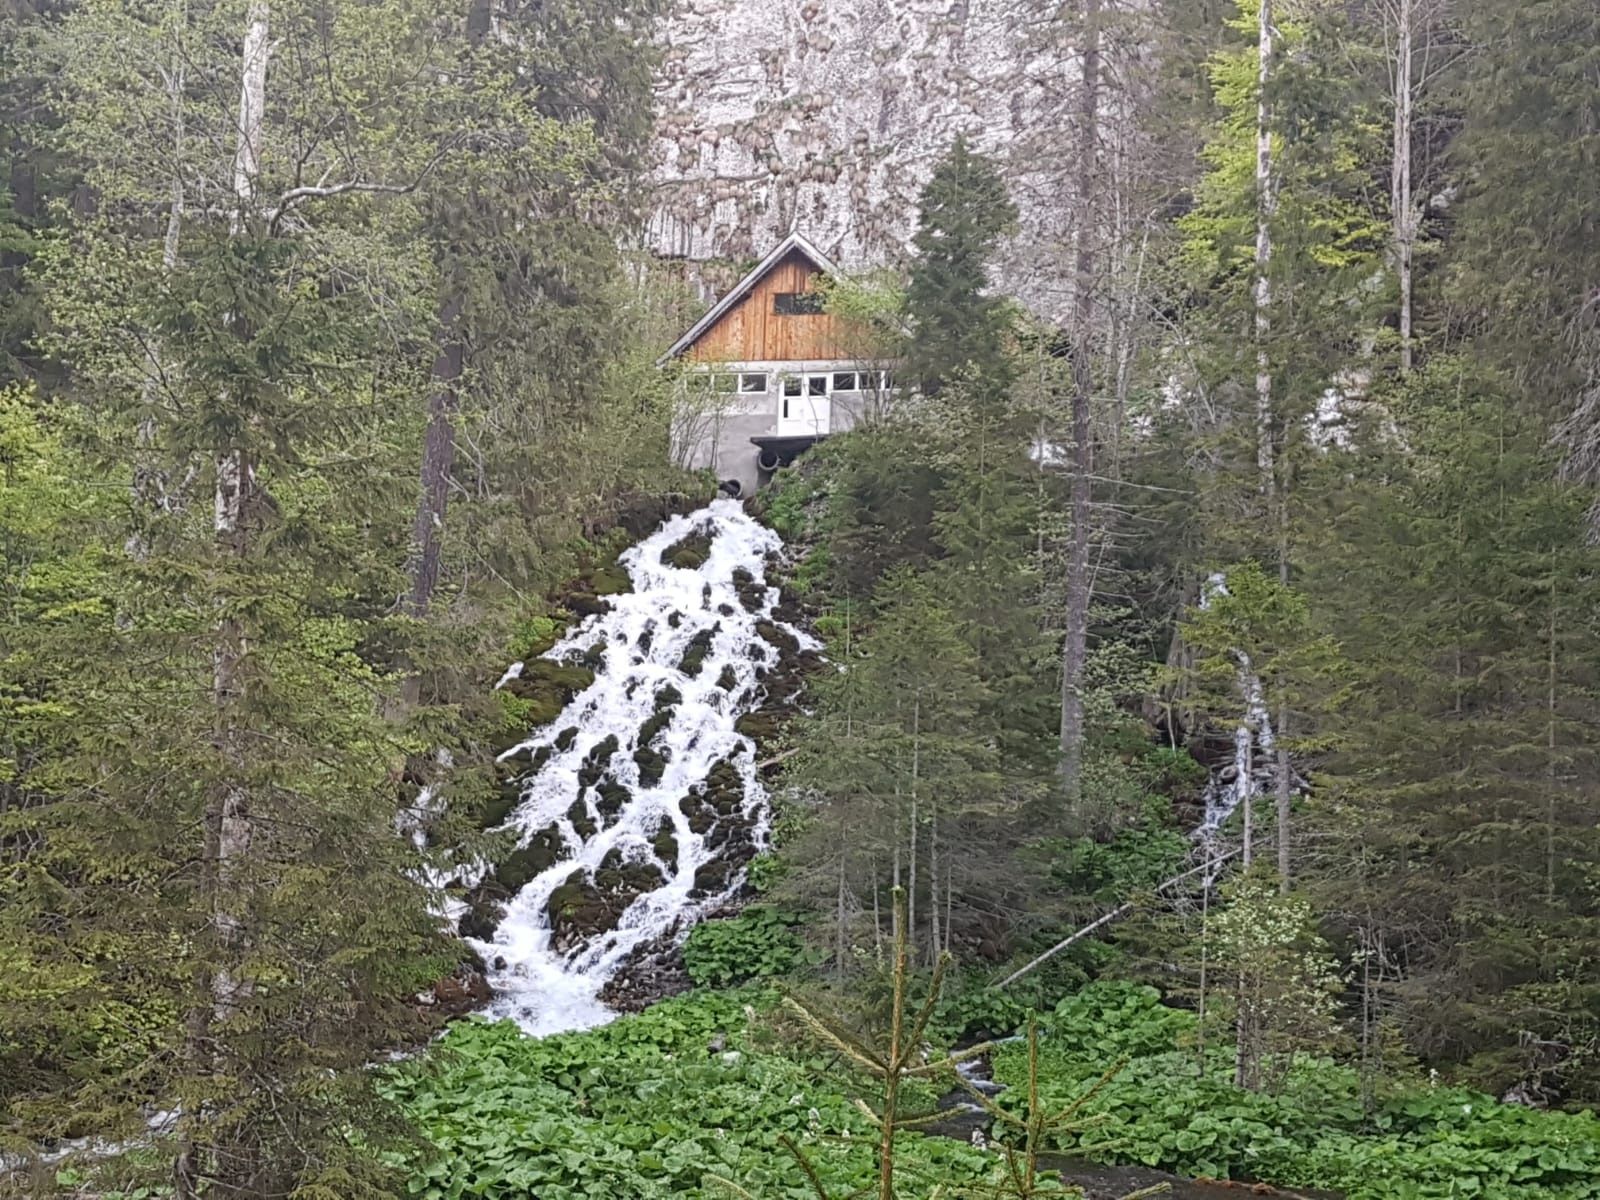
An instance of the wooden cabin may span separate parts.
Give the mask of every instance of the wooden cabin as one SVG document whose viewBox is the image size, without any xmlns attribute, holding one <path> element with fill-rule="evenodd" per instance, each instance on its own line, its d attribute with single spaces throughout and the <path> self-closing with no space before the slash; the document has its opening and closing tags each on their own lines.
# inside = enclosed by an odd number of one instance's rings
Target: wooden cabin
<svg viewBox="0 0 1600 1200">
<path fill-rule="evenodd" d="M 731 495 L 749 494 L 803 450 L 829 434 L 846 429 L 888 398 L 892 385 L 887 362 L 869 357 L 877 340 L 875 331 L 824 310 L 821 285 L 840 273 L 824 254 L 797 232 L 784 239 L 705 314 L 657 362 L 685 366 L 673 436 L 675 456 L 691 469 L 711 468 Z"/>
</svg>

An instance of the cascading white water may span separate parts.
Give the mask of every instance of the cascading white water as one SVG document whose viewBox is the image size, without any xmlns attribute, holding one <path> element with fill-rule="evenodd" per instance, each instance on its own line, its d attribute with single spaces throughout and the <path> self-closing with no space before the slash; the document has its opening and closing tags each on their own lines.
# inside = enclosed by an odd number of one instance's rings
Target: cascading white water
<svg viewBox="0 0 1600 1200">
<path fill-rule="evenodd" d="M 1224 773 L 1214 770 L 1203 795 L 1204 817 L 1194 833 L 1197 839 L 1208 845 L 1213 843 L 1220 829 L 1240 806 L 1261 791 L 1257 779 L 1257 750 L 1268 757 L 1274 747 L 1274 735 L 1260 680 L 1247 653 L 1237 650 L 1236 657 L 1240 692 L 1245 702 L 1245 711 L 1234 733 L 1234 757 L 1230 770 Z M 1208 607 L 1213 597 L 1228 594 L 1225 576 L 1219 573 L 1210 576 L 1201 591 L 1200 604 L 1202 609 Z"/>
<path fill-rule="evenodd" d="M 736 719 L 760 705 L 763 673 L 778 664 L 779 651 L 761 632 L 781 629 L 804 650 L 818 646 L 806 633 L 773 618 L 778 590 L 765 584 L 766 559 L 783 548 L 779 535 L 755 522 L 734 500 L 720 499 L 697 512 L 673 518 L 619 559 L 634 584 L 632 592 L 612 597 L 611 611 L 590 617 L 542 657 L 562 663 L 582 658 L 596 665 L 593 683 L 575 697 L 557 719 L 502 755 L 503 760 L 527 753 L 537 765 L 523 783 L 520 802 L 502 827 L 519 833 L 519 847 L 557 830 L 561 848 L 554 864 L 536 874 L 509 902 L 491 940 L 472 942 L 490 968 L 496 998 L 489 1015 L 513 1018 L 528 1032 L 539 1035 L 600 1025 L 615 1015 L 600 1000 L 601 989 L 631 954 L 658 938 L 680 936 L 696 916 L 724 902 L 743 883 L 742 867 L 697 884 L 695 876 L 729 848 L 691 816 L 714 770 L 735 771 L 743 790 L 735 811 L 724 814 L 759 848 L 768 834 L 768 798 L 757 771 L 754 743 L 735 728 Z M 660 883 L 632 898 L 613 927 L 560 946 L 551 922 L 550 905 L 558 891 L 628 866 Z M 662 560 L 665 552 L 691 537 L 710 538 L 703 565 L 679 568 Z M 664 758 L 659 779 L 641 778 L 640 751 Z M 503 687 L 526 669 L 517 662 L 499 682 Z"/>
</svg>

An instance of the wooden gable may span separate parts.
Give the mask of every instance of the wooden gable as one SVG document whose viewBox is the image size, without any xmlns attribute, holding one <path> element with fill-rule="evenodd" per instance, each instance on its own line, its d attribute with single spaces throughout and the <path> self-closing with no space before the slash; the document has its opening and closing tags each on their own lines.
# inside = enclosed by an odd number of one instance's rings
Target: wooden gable
<svg viewBox="0 0 1600 1200">
<path fill-rule="evenodd" d="M 742 297 L 693 340 L 683 353 L 692 361 L 707 362 L 770 361 L 822 361 L 852 357 L 851 347 L 861 345 L 859 332 L 853 338 L 848 323 L 828 313 L 779 313 L 777 297 L 787 293 L 811 294 L 817 290 L 825 272 L 804 253 L 795 248 L 778 260 Z"/>
</svg>

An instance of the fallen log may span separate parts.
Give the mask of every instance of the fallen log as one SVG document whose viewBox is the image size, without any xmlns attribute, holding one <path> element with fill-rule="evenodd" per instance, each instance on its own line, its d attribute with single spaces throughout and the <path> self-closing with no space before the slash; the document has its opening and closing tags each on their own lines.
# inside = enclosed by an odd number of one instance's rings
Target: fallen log
<svg viewBox="0 0 1600 1200">
<path fill-rule="evenodd" d="M 1074 932 L 993 986 L 997 988 L 1002 988 L 1014 982 L 1071 945 L 1101 928 L 1131 913 L 1137 906 L 1137 901 L 1129 900 Z M 1208 871 L 1225 863 L 1239 854 L 1240 850 L 1233 850 L 1219 857 L 1210 859 L 1157 885 L 1154 891 L 1159 893 L 1199 873 Z"/>
</svg>

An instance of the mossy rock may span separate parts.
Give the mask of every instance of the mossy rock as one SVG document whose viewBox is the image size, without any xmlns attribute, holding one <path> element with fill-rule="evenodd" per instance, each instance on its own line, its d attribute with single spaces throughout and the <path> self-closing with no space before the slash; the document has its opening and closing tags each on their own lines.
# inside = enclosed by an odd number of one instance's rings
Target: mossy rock
<svg viewBox="0 0 1600 1200">
<path fill-rule="evenodd" d="M 512 656 L 525 661 L 540 657 L 554 647 L 566 633 L 570 624 L 570 614 L 559 612 L 530 618 L 519 625 L 518 633 L 511 647 Z"/>
<path fill-rule="evenodd" d="M 735 766 L 729 760 L 725 759 L 718 762 L 709 772 L 705 788 L 705 797 L 718 814 L 724 816 L 733 814 L 741 809 L 744 801 L 744 783 Z"/>
<path fill-rule="evenodd" d="M 607 642 L 602 638 L 582 653 L 576 661 L 577 665 L 586 669 L 592 674 L 598 671 L 604 663 L 608 647 Z"/>
<path fill-rule="evenodd" d="M 724 857 L 717 857 L 703 864 L 696 870 L 690 894 L 693 899 L 702 899 L 722 893 L 729 887 L 736 865 Z"/>
<path fill-rule="evenodd" d="M 586 617 L 600 615 L 609 611 L 612 606 L 611 601 L 593 592 L 576 590 L 564 595 L 564 603 L 577 615 Z"/>
<path fill-rule="evenodd" d="M 489 942 L 504 915 L 503 901 L 485 893 L 480 889 L 476 889 L 464 899 L 468 906 L 460 918 L 457 927 L 461 936 Z"/>
<path fill-rule="evenodd" d="M 503 714 L 501 725 L 506 732 L 514 734 L 540 727 L 554 721 L 565 707 L 565 703 L 559 694 L 550 692 L 544 694 L 514 695 L 509 686 L 495 691 L 495 700 Z"/>
<path fill-rule="evenodd" d="M 801 648 L 798 639 L 789 631 L 770 621 L 761 621 L 756 624 L 756 631 L 759 636 L 777 649 L 782 654 L 793 655 L 799 653 Z"/>
<path fill-rule="evenodd" d="M 641 748 L 648 747 L 665 727 L 670 723 L 673 713 L 682 700 L 682 693 L 676 688 L 669 684 L 658 692 L 655 699 L 653 713 L 640 727 L 636 743 Z"/>
<path fill-rule="evenodd" d="M 624 569 L 615 562 L 593 569 L 587 573 L 593 596 L 603 597 L 627 593 L 632 590 L 632 581 Z"/>
<path fill-rule="evenodd" d="M 638 896 L 661 887 L 666 881 L 660 870 L 654 863 L 646 860 L 625 861 L 619 851 L 615 849 L 608 854 L 595 874 L 594 885 L 619 913 Z"/>
<path fill-rule="evenodd" d="M 705 564 L 709 557 L 712 545 L 710 535 L 698 530 L 690 533 L 667 549 L 662 556 L 663 562 L 675 568 L 693 570 L 697 570 Z"/>
<path fill-rule="evenodd" d="M 560 948 L 569 948 L 578 942 L 614 928 L 623 910 L 614 908 L 579 868 L 554 890 L 547 904 L 547 914 L 555 943 Z"/>
<path fill-rule="evenodd" d="M 608 778 L 595 787 L 597 809 L 606 822 L 614 821 L 631 796 L 631 792 L 626 785 Z"/>
<path fill-rule="evenodd" d="M 584 800 L 581 796 L 574 801 L 567 814 L 567 819 L 579 836 L 586 839 L 592 836 L 597 830 L 596 824 Z"/>
<path fill-rule="evenodd" d="M 496 774 L 502 783 L 519 780 L 535 773 L 543 767 L 553 755 L 553 749 L 548 745 L 536 747 L 520 745 L 515 753 L 504 759 L 497 759 L 495 766 Z"/>
<path fill-rule="evenodd" d="M 725 692 L 732 692 L 738 684 L 737 674 L 731 664 L 725 664 L 717 681 L 717 686 Z"/>
<path fill-rule="evenodd" d="M 664 774 L 668 759 L 667 753 L 647 745 L 636 750 L 633 756 L 633 760 L 638 770 L 640 785 L 645 788 L 652 788 L 659 784 Z"/>
<path fill-rule="evenodd" d="M 774 714 L 759 711 L 744 714 L 735 721 L 735 730 L 760 745 L 768 743 L 775 737 L 778 727 L 778 719 Z"/>
<path fill-rule="evenodd" d="M 652 847 L 657 856 L 664 864 L 676 864 L 678 845 L 673 824 L 669 821 L 663 820 L 652 838 Z"/>
<path fill-rule="evenodd" d="M 746 569 L 738 568 L 733 573 L 732 580 L 741 604 L 750 614 L 760 614 L 765 606 L 767 589 Z"/>
<path fill-rule="evenodd" d="M 616 517 L 616 524 L 635 540 L 643 539 L 656 531 L 669 517 L 688 514 L 702 507 L 713 498 L 715 489 L 708 476 L 707 484 L 699 491 L 684 491 L 665 494 L 644 493 L 627 496 L 620 503 Z"/>
<path fill-rule="evenodd" d="M 494 865 L 495 881 L 513 895 L 539 874 L 548 869 L 558 861 L 565 848 L 559 831 L 553 825 L 537 832 L 525 847 L 516 850 Z"/>
<path fill-rule="evenodd" d="M 608 768 L 611 758 L 621 746 L 619 740 L 615 734 L 609 735 L 590 750 L 579 770 L 578 777 L 579 786 L 584 788 L 596 786 Z"/>
<path fill-rule="evenodd" d="M 577 726 L 570 726 L 559 733 L 552 744 L 556 751 L 563 752 L 569 750 L 574 743 L 579 731 Z"/>
<path fill-rule="evenodd" d="M 479 815 L 479 829 L 486 831 L 501 827 L 522 800 L 522 785 L 520 780 L 508 780 L 501 784 L 494 799 L 485 804 Z"/>
<path fill-rule="evenodd" d="M 648 861 L 628 862 L 614 849 L 605 859 L 591 881 L 581 870 L 576 870 L 552 893 L 547 909 L 554 941 L 562 948 L 569 948 L 578 942 L 614 928 L 625 910 L 638 896 L 660 887 L 666 881 L 658 867 Z"/>
<path fill-rule="evenodd" d="M 705 796 L 691 792 L 680 800 L 680 810 L 686 818 L 692 831 L 702 836 L 709 832 L 718 820 L 716 810 Z"/>
<path fill-rule="evenodd" d="M 573 698 L 591 685 L 595 677 L 594 670 L 580 664 L 554 662 L 547 659 L 536 659 L 526 665 L 520 676 L 506 683 L 499 693 L 510 717 L 514 718 L 522 728 L 535 728 L 551 723 L 562 713 Z"/>
<path fill-rule="evenodd" d="M 698 676 L 703 669 L 706 656 L 710 651 L 715 634 L 720 629 L 719 625 L 695 635 L 686 648 L 679 664 L 679 670 L 692 678 Z"/>
</svg>

